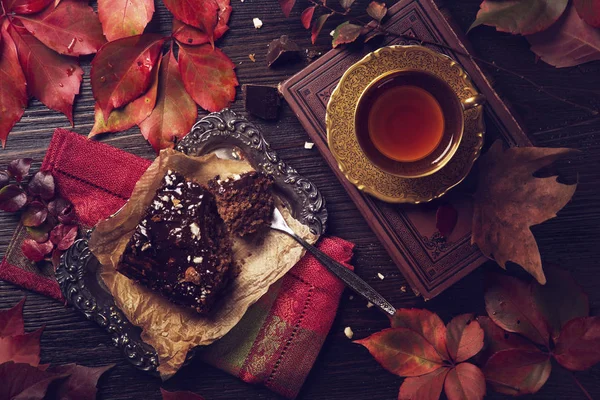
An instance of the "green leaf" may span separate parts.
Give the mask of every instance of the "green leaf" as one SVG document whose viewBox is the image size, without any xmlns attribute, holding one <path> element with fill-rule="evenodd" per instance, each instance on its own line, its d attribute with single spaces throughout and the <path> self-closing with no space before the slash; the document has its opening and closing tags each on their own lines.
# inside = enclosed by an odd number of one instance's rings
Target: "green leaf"
<svg viewBox="0 0 600 400">
<path fill-rule="evenodd" d="M 341 44 L 351 43 L 355 41 L 359 36 L 362 30 L 362 26 L 351 24 L 347 21 L 339 25 L 335 30 L 333 36 L 332 45 L 334 49 Z"/>
</svg>

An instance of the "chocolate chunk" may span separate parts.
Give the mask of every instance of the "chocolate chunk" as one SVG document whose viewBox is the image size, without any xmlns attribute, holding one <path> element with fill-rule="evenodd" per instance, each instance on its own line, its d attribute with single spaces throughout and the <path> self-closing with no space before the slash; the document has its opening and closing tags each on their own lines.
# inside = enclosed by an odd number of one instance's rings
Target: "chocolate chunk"
<svg viewBox="0 0 600 400">
<path fill-rule="evenodd" d="M 290 39 L 289 39 L 287 35 L 282 35 L 279 39 L 275 39 L 269 44 L 266 58 L 269 68 L 276 62 L 281 63 L 295 59 L 299 58 L 300 54 L 300 49 L 298 45 Z"/>
<path fill-rule="evenodd" d="M 277 119 L 279 111 L 280 99 L 277 88 L 272 86 L 244 84 L 242 88 L 244 95 L 244 102 L 245 110 L 251 114 L 266 120 L 272 120 Z"/>
</svg>

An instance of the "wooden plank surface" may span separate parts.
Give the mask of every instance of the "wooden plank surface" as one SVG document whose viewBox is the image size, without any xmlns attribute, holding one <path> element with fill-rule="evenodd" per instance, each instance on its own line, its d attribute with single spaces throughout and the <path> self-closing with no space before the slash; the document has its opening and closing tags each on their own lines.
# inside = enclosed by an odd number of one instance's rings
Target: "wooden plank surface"
<svg viewBox="0 0 600 400">
<path fill-rule="evenodd" d="M 534 228 L 543 258 L 569 268 L 590 296 L 592 314 L 600 315 L 600 275 L 598 270 L 600 222 L 600 119 L 551 99 L 515 78 L 496 71 L 489 71 L 499 92 L 512 103 L 535 143 L 541 146 L 578 148 L 583 151 L 575 162 L 561 166 L 563 172 L 579 179 L 579 187 L 572 202 L 554 219 Z M 357 246 L 354 262 L 357 273 L 399 307 L 425 307 L 438 313 L 446 321 L 463 312 L 484 312 L 482 280 L 485 270 L 496 268 L 491 264 L 481 268 L 435 299 L 427 303 L 400 290 L 406 283 L 316 150 L 304 150 L 303 145 L 308 136 L 285 104 L 277 122 L 255 121 L 263 128 L 266 138 L 284 159 L 315 182 L 326 197 L 330 214 L 329 233 L 355 242 Z M 127 364 L 102 330 L 76 312 L 42 296 L 25 291 L 5 282 L 0 282 L 0 309 L 12 306 L 24 295 L 28 296 L 25 312 L 26 330 L 46 325 L 42 340 L 42 362 L 56 364 L 76 362 L 86 365 L 118 364 L 100 383 L 100 399 L 159 399 L 160 380 L 138 371 Z M 365 349 L 352 343 L 343 334 L 344 327 L 351 326 L 357 339 L 388 326 L 387 318 L 373 308 L 367 309 L 364 301 L 345 293 L 330 335 L 299 397 L 305 399 L 396 399 L 401 379 L 385 371 L 370 357 Z M 268 70 L 265 60 L 267 42 L 285 33 L 307 49 L 325 51 L 329 46 L 328 32 L 340 21 L 330 20 L 316 46 L 310 45 L 308 33 L 300 25 L 299 14 L 308 1 L 299 0 L 289 20 L 284 18 L 275 0 L 232 0 L 233 12 L 230 31 L 218 44 L 236 64 L 239 82 L 276 84 L 301 69 L 307 60 Z M 469 35 L 476 52 L 484 58 L 510 68 L 569 98 L 596 108 L 600 108 L 600 62 L 559 70 L 536 60 L 525 39 L 500 33 L 485 27 L 476 30 Z M 32 100 L 23 118 L 12 131 L 6 149 L 0 151 L 0 165 L 5 165 L 12 159 L 25 156 L 34 158 L 38 169 L 55 127 L 70 127 L 65 117 Z M 190 390 L 200 393 L 208 399 L 276 399 L 280 397 L 264 389 L 250 386 L 212 367 L 194 361 L 163 386 L 169 390 Z M 74 109 L 76 133 L 88 134 L 93 122 L 93 99 L 90 85 L 88 56 L 82 62 L 86 75 Z M 535 398 L 546 399 L 575 399 L 584 398 L 568 373 L 555 367 L 548 382 Z M 144 157 L 152 158 L 154 153 L 135 128 L 123 133 L 102 137 L 103 142 Z M 448 0 L 446 6 L 461 29 L 466 30 L 477 12 L 479 0 Z M 588 371 L 575 374 L 594 398 L 600 398 L 600 365 Z M 0 256 L 2 256 L 16 225 L 16 217 L 0 213 Z M 170 15 L 161 4 L 157 4 L 157 12 L 149 30 L 168 34 L 171 25 Z M 252 23 L 253 17 L 258 17 L 265 23 L 260 30 L 255 30 Z M 240 91 L 232 109 L 242 111 Z M 256 53 L 256 63 L 251 62 L 247 56 Z M 357 10 L 369 3 L 359 0 Z M 383 281 L 377 278 L 378 271 L 386 277 Z M 490 394 L 489 398 L 504 398 L 497 394 Z"/>
</svg>

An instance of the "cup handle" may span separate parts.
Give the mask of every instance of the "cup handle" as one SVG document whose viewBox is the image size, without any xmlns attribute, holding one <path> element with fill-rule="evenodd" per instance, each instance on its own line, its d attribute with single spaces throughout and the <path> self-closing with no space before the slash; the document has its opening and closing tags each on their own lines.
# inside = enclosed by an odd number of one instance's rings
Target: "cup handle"
<svg viewBox="0 0 600 400">
<path fill-rule="evenodd" d="M 462 107 L 464 111 L 477 107 L 484 104 L 486 100 L 485 96 L 481 94 L 477 94 L 473 96 L 463 100 L 461 102 Z"/>
</svg>

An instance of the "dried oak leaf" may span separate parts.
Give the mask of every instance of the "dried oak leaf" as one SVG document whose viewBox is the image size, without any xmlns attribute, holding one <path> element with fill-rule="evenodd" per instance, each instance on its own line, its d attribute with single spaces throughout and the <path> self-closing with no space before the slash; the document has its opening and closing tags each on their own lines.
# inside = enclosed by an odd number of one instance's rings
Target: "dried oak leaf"
<svg viewBox="0 0 600 400">
<path fill-rule="evenodd" d="M 456 209 L 450 204 L 443 204 L 438 207 L 436 214 L 436 228 L 440 233 L 443 237 L 448 238 L 453 231 L 456 226 L 458 219 L 458 213 Z"/>
<path fill-rule="evenodd" d="M 304 28 L 306 29 L 310 29 L 311 21 L 314 14 L 314 12 L 317 6 L 315 5 L 313 6 L 307 7 L 301 14 L 301 22 Z"/>
<path fill-rule="evenodd" d="M 37 262 L 44 260 L 47 254 L 51 253 L 54 248 L 54 244 L 49 240 L 45 242 L 40 243 L 33 239 L 28 238 L 23 241 L 21 245 L 21 250 L 24 256 L 28 259 L 32 261 Z"/>
<path fill-rule="evenodd" d="M 565 185 L 557 182 L 556 177 L 537 178 L 533 176 L 535 172 L 561 158 L 577 151 L 572 149 L 558 148 L 542 148 L 532 147 L 503 149 L 502 141 L 496 141 L 489 150 L 481 159 L 479 165 L 479 181 L 478 188 L 474 196 L 474 207 L 471 242 L 478 245 L 484 255 L 495 260 L 504 269 L 507 261 L 512 261 L 520 265 L 542 284 L 546 282 L 541 262 L 539 250 L 530 228 L 556 216 L 557 212 L 569 202 L 575 191 L 577 185 Z"/>
<path fill-rule="evenodd" d="M 17 14 L 30 14 L 39 12 L 46 8 L 54 0 L 3 0 L 2 2 L 7 12 L 13 12 Z"/>
<path fill-rule="evenodd" d="M 29 32 L 48 47 L 61 54 L 75 56 L 95 53 L 105 42 L 98 16 L 87 3 L 76 0 L 64 0 L 56 7 L 49 7 L 41 13 L 29 16 L 19 16 L 18 18 Z"/>
<path fill-rule="evenodd" d="M 362 26 L 348 23 L 350 21 L 346 21 L 336 27 L 333 34 L 332 47 L 335 48 L 341 44 L 345 44 L 354 42 L 360 35 L 363 28 Z"/>
<path fill-rule="evenodd" d="M 119 109 L 114 109 L 106 120 L 99 104 L 95 103 L 95 122 L 88 136 L 90 138 L 102 133 L 123 131 L 139 124 L 151 114 L 156 104 L 158 88 L 158 77 L 162 58 L 159 58 L 152 72 L 152 83 L 146 92 L 141 96 Z"/>
<path fill-rule="evenodd" d="M 69 375 L 63 374 L 57 374 L 22 363 L 7 362 L 0 365 L 0 393 L 0 399 L 13 399 L 18 400 L 22 399 L 33 400 L 41 400 L 45 398 L 48 387 L 54 382 L 65 378 Z"/>
<path fill-rule="evenodd" d="M 216 0 L 188 0 L 184 1 L 174 0 L 164 0 L 163 2 L 167 8 L 173 14 L 175 18 L 187 24 L 200 29 L 207 34 L 211 45 L 214 43 L 214 31 L 217 25 L 218 20 L 217 15 L 219 6 Z"/>
<path fill-rule="evenodd" d="M 483 368 L 484 375 L 488 383 L 498 392 L 511 395 L 522 395 L 536 392 L 546 383 L 551 371 L 551 362 L 550 355 L 537 350 L 513 349 L 506 349 L 498 352 L 491 356 Z"/>
<path fill-rule="evenodd" d="M 381 3 L 376 1 L 373 1 L 368 5 L 367 10 L 367 14 L 380 23 L 387 13 L 387 8 L 385 3 Z"/>
<path fill-rule="evenodd" d="M 55 193 L 55 181 L 53 176 L 50 172 L 38 171 L 29 182 L 28 186 L 28 190 L 31 195 L 40 197 L 44 200 L 50 200 L 54 197 Z"/>
<path fill-rule="evenodd" d="M 112 364 L 101 367 L 87 367 L 75 364 L 67 364 L 50 368 L 49 372 L 60 375 L 68 375 L 68 378 L 63 381 L 58 388 L 56 394 L 56 398 L 62 400 L 95 400 L 97 393 L 97 383 L 100 377 L 107 371 L 116 365 Z"/>
<path fill-rule="evenodd" d="M 574 370 L 585 370 L 600 362 L 600 317 L 579 317 L 571 320 L 562 328 L 554 350 L 554 355 L 557 362 L 567 369 Z"/>
<path fill-rule="evenodd" d="M 179 68 L 185 88 L 197 104 L 204 109 L 213 112 L 219 111 L 226 107 L 234 100 L 238 83 L 234 69 L 236 65 L 219 49 L 206 44 L 199 46 L 193 46 L 179 45 Z"/>
<path fill-rule="evenodd" d="M 102 30 L 105 36 L 110 42 L 121 38 L 142 34 L 146 26 L 151 20 L 155 10 L 154 4 L 154 0 L 98 0 L 98 15 L 102 26 Z"/>
<path fill-rule="evenodd" d="M 75 95 L 79 93 L 83 72 L 78 63 L 77 59 L 59 54 L 50 49 L 24 28 L 11 24 L 8 30 L 17 47 L 19 59 L 27 82 L 27 89 L 29 94 L 35 97 L 48 107 L 64 114 L 73 125 L 72 107 Z"/>
<path fill-rule="evenodd" d="M 578 14 L 585 22 L 594 27 L 600 28 L 600 1 L 596 0 L 574 0 L 574 5 L 576 10 Z"/>
<path fill-rule="evenodd" d="M 17 182 L 21 182 L 28 174 L 33 160 L 30 158 L 23 158 L 14 160 L 10 163 L 9 163 L 7 171 L 13 177 L 14 177 Z"/>
<path fill-rule="evenodd" d="M 566 12 L 563 18 L 558 22 L 547 30 L 536 34 L 527 36 L 527 39 L 531 45 L 531 50 L 540 58 L 545 62 L 555 67 L 560 68 L 578 65 L 583 63 L 600 59 L 600 30 L 594 28 L 586 23 L 578 16 L 576 11 L 571 7 Z"/>
<path fill-rule="evenodd" d="M 210 36 L 202 30 L 186 24 L 173 17 L 172 28 L 172 36 L 178 41 L 184 44 L 193 45 L 200 45 L 210 43 Z M 230 0 L 216 0 L 219 8 L 217 15 L 218 19 L 217 25 L 214 30 L 214 39 L 215 41 L 222 37 L 229 29 L 228 23 L 233 8 L 230 5 Z"/>
<path fill-rule="evenodd" d="M 558 20 L 564 12 L 568 4 L 569 0 L 530 0 L 526 1 L 518 0 L 509 0 L 503 1 L 489 0 L 485 0 L 480 4 L 480 9 L 475 20 L 469 29 L 470 30 L 480 25 L 494 26 L 498 31 L 524 35 L 532 34 L 543 31 L 548 28 Z"/>
<path fill-rule="evenodd" d="M 295 4 L 296 0 L 278 0 L 278 1 L 283 12 L 286 17 L 289 17 L 291 10 Z"/>
<path fill-rule="evenodd" d="M 44 327 L 42 327 L 33 332 L 24 334 L 5 337 L 0 337 L 0 364 L 1 364 L 11 361 L 18 363 L 30 364 L 32 366 L 37 367 L 40 361 L 40 337 L 43 331 Z"/>
<path fill-rule="evenodd" d="M 28 206 L 21 216 L 21 222 L 24 226 L 29 227 L 35 227 L 39 226 L 45 222 L 48 214 L 47 206 L 42 203 L 38 201 L 32 201 Z"/>
<path fill-rule="evenodd" d="M 26 299 L 25 296 L 20 302 L 10 309 L 6 310 L 0 310 L 0 338 L 4 337 L 20 335 L 24 335 L 24 324 L 22 315 L 23 311 L 23 307 Z"/>
<path fill-rule="evenodd" d="M 175 139 L 183 138 L 191 129 L 197 117 L 197 107 L 193 100 L 186 91 L 182 81 L 177 61 L 170 50 L 162 59 L 160 67 L 156 105 L 150 116 L 139 124 L 140 129 L 143 135 L 151 144 L 157 154 L 161 149 L 173 147 Z"/>
<path fill-rule="evenodd" d="M 105 120 L 109 117 L 112 110 L 123 106 L 137 98 L 148 90 L 152 80 L 152 72 L 159 57 L 165 38 L 157 34 L 146 34 L 119 39 L 105 44 L 98 52 L 92 61 L 91 80 L 94 97 L 102 110 Z"/>
<path fill-rule="evenodd" d="M 311 33 L 311 41 L 313 45 L 315 44 L 316 40 L 324 25 L 327 20 L 334 13 L 330 13 L 328 14 L 324 14 L 320 16 L 314 21 L 313 21 Z"/>
<path fill-rule="evenodd" d="M 27 202 L 27 196 L 25 192 L 19 185 L 14 184 L 10 184 L 0 189 L 0 210 L 7 212 L 15 212 L 21 209 Z"/>
</svg>

